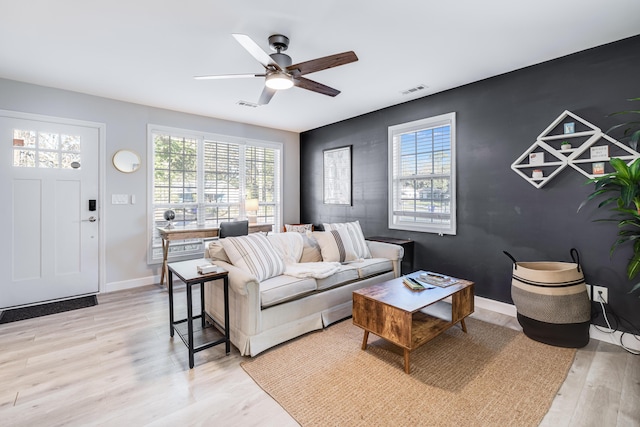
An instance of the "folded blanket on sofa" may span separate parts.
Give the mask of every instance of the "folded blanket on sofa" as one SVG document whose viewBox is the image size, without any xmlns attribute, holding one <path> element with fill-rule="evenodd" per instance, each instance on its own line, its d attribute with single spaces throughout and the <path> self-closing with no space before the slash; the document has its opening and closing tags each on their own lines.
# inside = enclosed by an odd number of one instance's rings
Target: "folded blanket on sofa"
<svg viewBox="0 0 640 427">
<path fill-rule="evenodd" d="M 311 278 L 320 279 L 325 278 L 333 274 L 339 270 L 341 265 L 339 262 L 313 262 L 309 263 L 302 263 L 286 264 L 284 274 L 298 278 Z"/>
</svg>

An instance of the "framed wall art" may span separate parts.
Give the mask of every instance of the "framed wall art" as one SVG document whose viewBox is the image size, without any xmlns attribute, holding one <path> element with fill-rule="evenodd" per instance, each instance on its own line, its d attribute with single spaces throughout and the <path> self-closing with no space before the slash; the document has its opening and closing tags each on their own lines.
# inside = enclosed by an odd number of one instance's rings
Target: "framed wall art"
<svg viewBox="0 0 640 427">
<path fill-rule="evenodd" d="M 352 197 L 351 193 L 352 187 L 352 175 L 351 170 L 352 166 L 351 157 L 351 145 L 333 149 L 328 149 L 323 151 L 323 191 L 324 195 L 323 199 L 325 204 L 348 205 L 352 205 Z"/>
</svg>

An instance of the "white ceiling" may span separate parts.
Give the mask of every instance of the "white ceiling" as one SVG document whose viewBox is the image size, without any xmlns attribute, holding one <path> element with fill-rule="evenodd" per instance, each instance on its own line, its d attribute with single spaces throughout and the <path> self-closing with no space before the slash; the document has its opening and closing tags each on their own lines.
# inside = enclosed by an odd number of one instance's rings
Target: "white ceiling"
<svg viewBox="0 0 640 427">
<path fill-rule="evenodd" d="M 631 36 L 640 34 L 640 0 L 483 0 L 431 1 L 409 0 L 379 1 L 363 0 L 286 1 L 280 0 L 100 0 L 0 0 L 0 77 L 158 107 L 292 131 L 300 132 L 493 76 Z M 232 38 L 231 33 L 246 33 L 270 54 L 267 37 L 278 32 L 291 39 L 288 52 L 295 63 L 350 50 L 356 52 L 360 61 L 305 76 L 343 91 L 334 98 L 297 88 L 277 93 L 268 105 L 252 108 L 237 105 L 238 100 L 257 102 L 263 86 L 263 78 L 197 81 L 191 77 L 204 74 L 260 73 L 265 70 Z M 429 88 L 407 97 L 400 92 L 422 83 Z"/>
</svg>

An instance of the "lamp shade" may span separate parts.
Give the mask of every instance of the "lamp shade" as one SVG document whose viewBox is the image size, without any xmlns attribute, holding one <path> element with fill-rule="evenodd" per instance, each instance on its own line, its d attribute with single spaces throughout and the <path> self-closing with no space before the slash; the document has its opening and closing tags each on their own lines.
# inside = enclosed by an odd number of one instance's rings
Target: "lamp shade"
<svg viewBox="0 0 640 427">
<path fill-rule="evenodd" d="M 258 199 L 246 199 L 245 204 L 245 210 L 249 212 L 254 212 L 258 210 L 259 206 L 259 204 Z"/>
</svg>

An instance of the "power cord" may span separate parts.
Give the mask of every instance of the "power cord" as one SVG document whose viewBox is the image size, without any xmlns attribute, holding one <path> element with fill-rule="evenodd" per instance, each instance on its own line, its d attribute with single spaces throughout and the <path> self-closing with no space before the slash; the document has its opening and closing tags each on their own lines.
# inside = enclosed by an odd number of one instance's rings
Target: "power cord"
<svg viewBox="0 0 640 427">
<path fill-rule="evenodd" d="M 600 304 L 604 318 L 608 328 L 608 331 L 597 325 L 592 325 L 599 331 L 610 335 L 612 343 L 617 346 L 617 344 L 614 339 L 613 335 L 618 331 L 621 324 L 620 320 L 624 320 L 631 328 L 637 332 L 639 331 L 637 327 L 627 320 L 617 315 L 610 309 L 611 315 L 616 319 L 616 328 L 612 327 L 608 317 L 606 309 L 604 304 L 605 302 L 602 296 L 602 292 L 598 292 L 598 298 L 597 302 Z M 627 332 L 621 331 L 620 342 L 620 346 L 625 350 L 631 354 L 636 355 L 640 355 L 640 352 L 634 350 L 624 345 L 623 338 Z M 638 333 L 634 334 L 636 340 L 640 341 L 638 338 Z"/>
</svg>

